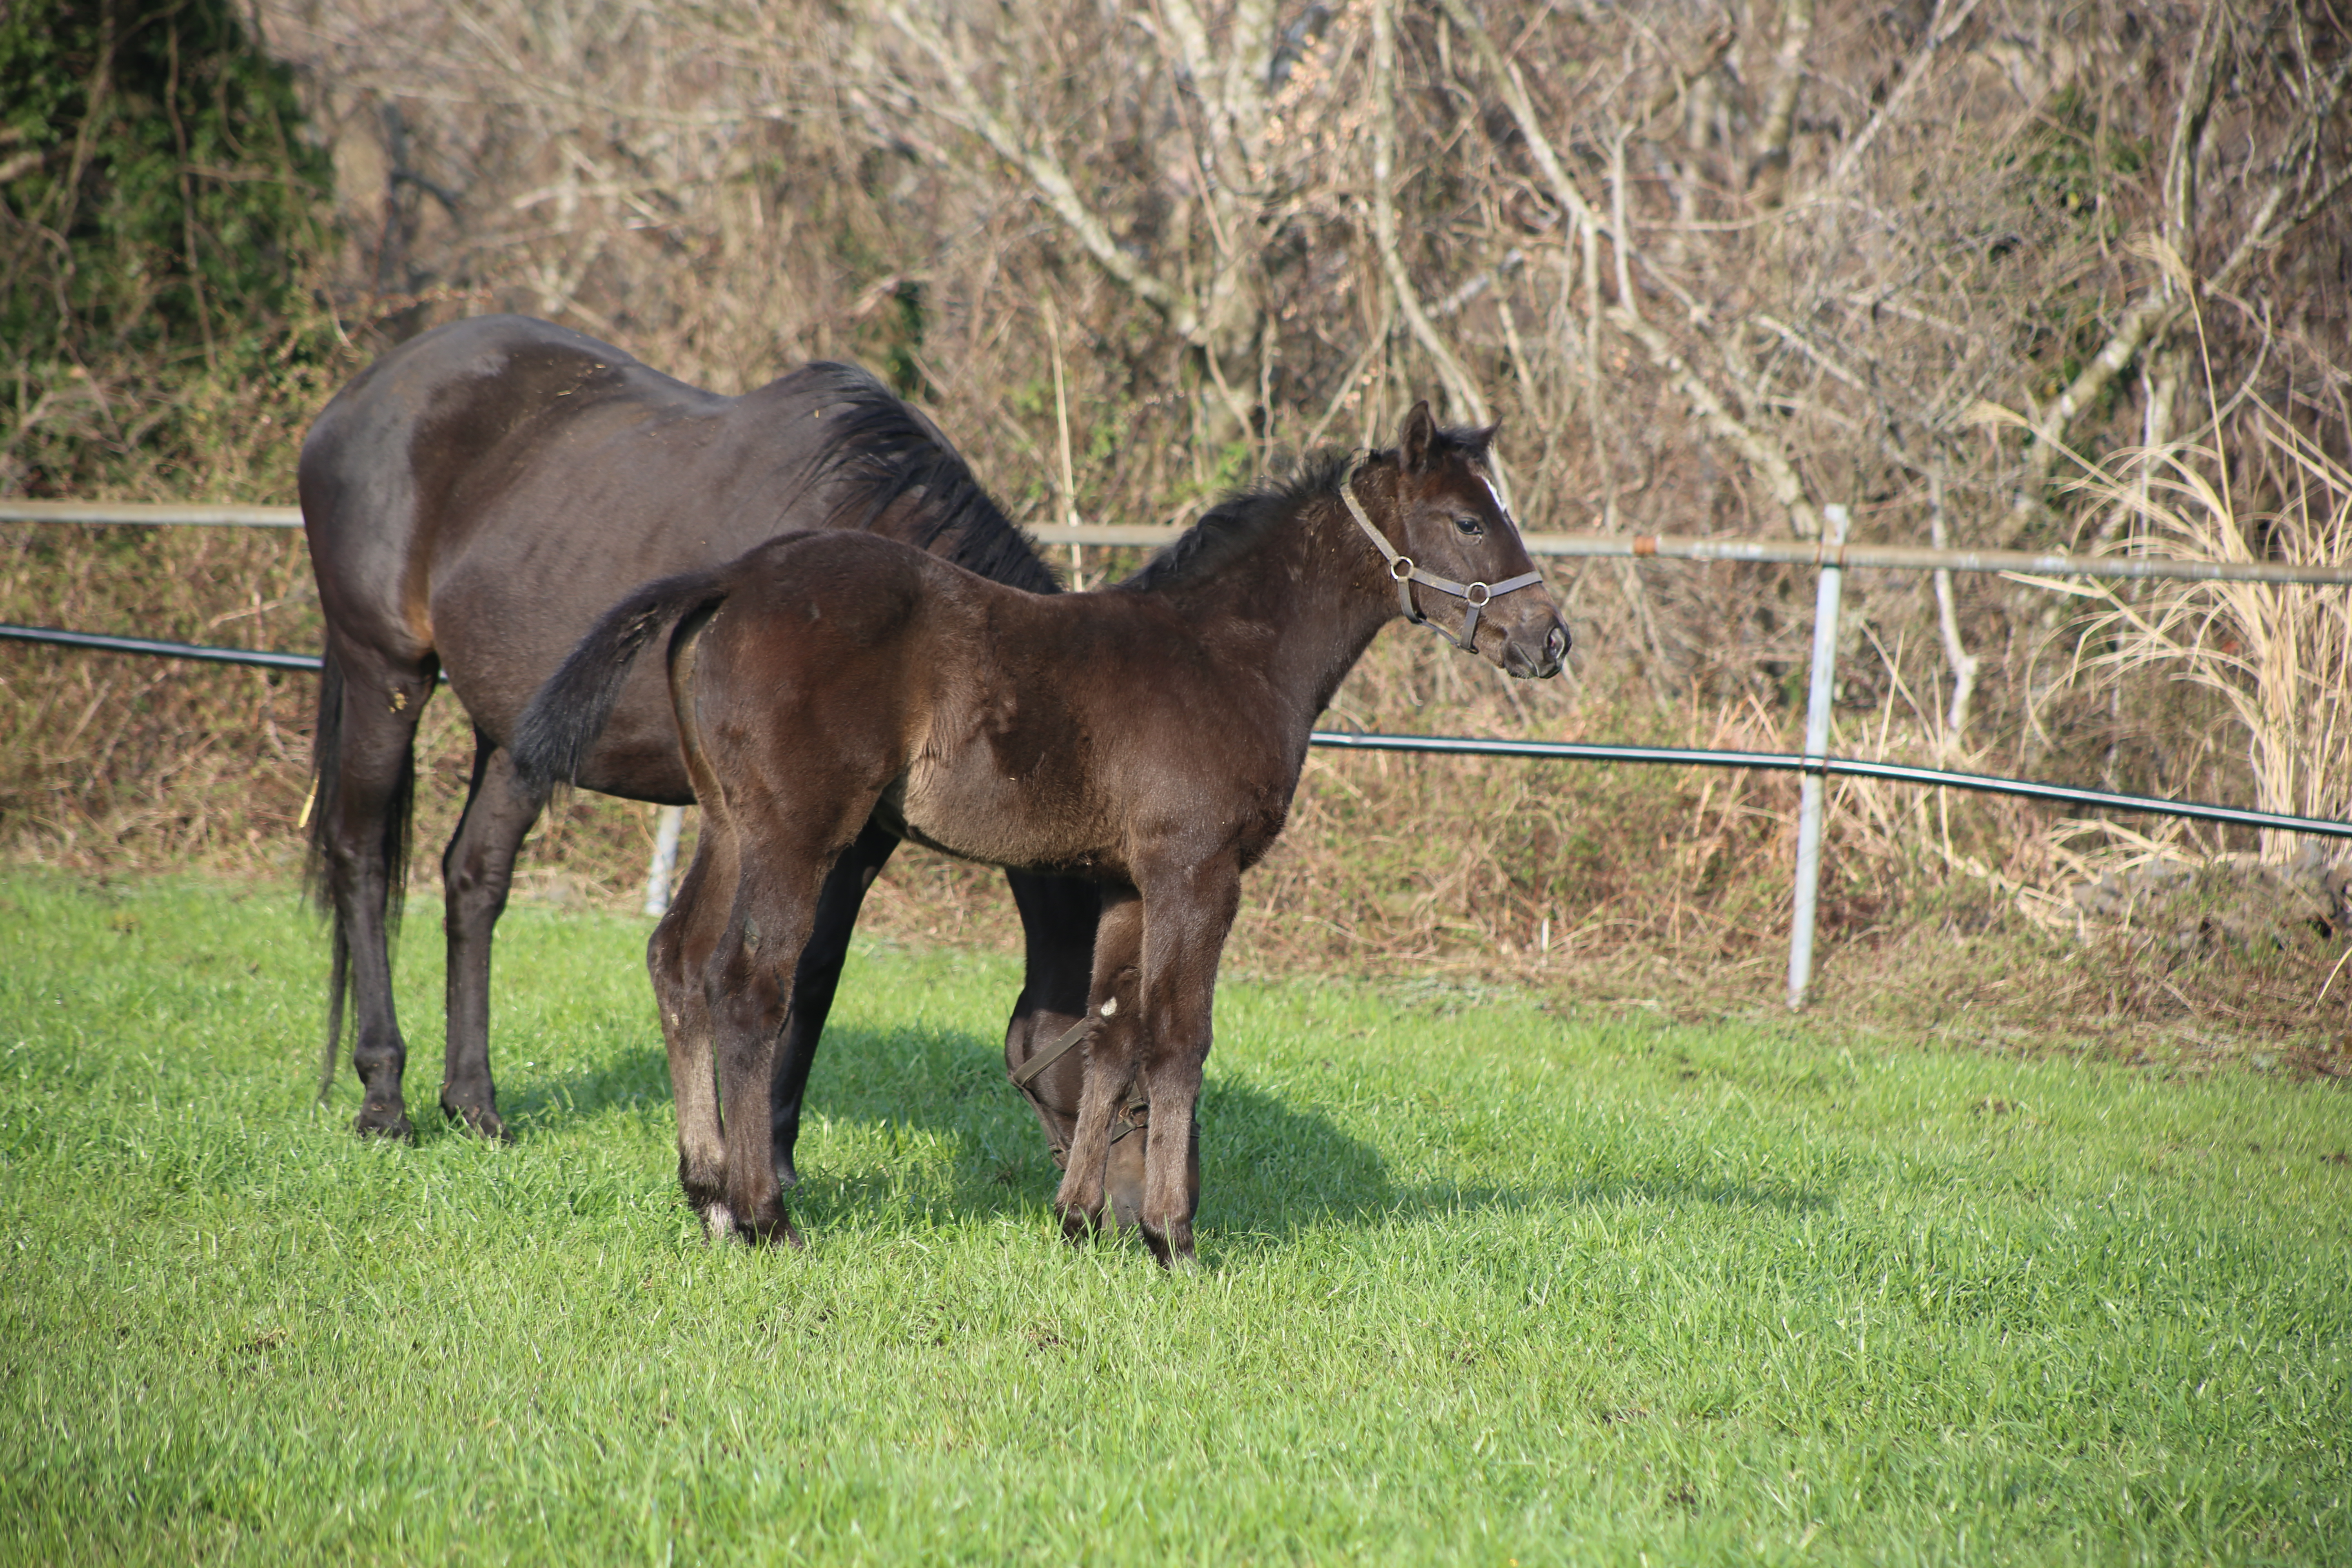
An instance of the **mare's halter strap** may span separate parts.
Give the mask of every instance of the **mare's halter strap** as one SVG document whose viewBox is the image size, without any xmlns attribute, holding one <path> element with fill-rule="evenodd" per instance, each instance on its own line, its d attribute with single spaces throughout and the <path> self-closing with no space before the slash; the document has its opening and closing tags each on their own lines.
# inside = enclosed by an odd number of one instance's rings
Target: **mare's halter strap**
<svg viewBox="0 0 2352 1568">
<path fill-rule="evenodd" d="M 1412 624 L 1428 624 L 1428 617 L 1418 610 L 1412 591 L 1412 584 L 1418 583 L 1465 601 L 1465 617 L 1458 637 L 1432 624 L 1433 631 L 1459 648 L 1471 650 L 1481 610 L 1493 597 L 1541 582 L 1539 572 L 1532 570 L 1497 584 L 1476 582 L 1466 584 L 1434 574 L 1395 549 L 1373 524 L 1351 489 L 1353 480 L 1364 465 L 1360 461 L 1351 466 L 1339 490 L 1352 518 L 1387 562 L 1390 575 L 1396 584 L 1402 612 Z"/>
<path fill-rule="evenodd" d="M 1091 1009 L 1046 1047 L 1027 1059 L 1019 1068 L 1009 1071 L 1009 1079 L 1034 1100 L 1036 1095 L 1029 1087 L 1033 1080 L 1091 1035 L 1097 1021 Z M 1108 1142 L 1114 1145 L 1127 1136 L 1148 1127 L 1149 1114 L 1147 1102 L 1134 1102 L 1119 1108 Z M 1057 1141 L 1051 1145 L 1056 1165 L 1066 1167 L 1068 1146 Z"/>
<path fill-rule="evenodd" d="M 1096 1021 L 1090 1010 L 1046 1047 L 1029 1058 L 1019 1068 L 1012 1070 L 1008 1075 L 1013 1083 L 1025 1091 L 1033 1079 L 1075 1047 L 1091 1033 Z"/>
</svg>

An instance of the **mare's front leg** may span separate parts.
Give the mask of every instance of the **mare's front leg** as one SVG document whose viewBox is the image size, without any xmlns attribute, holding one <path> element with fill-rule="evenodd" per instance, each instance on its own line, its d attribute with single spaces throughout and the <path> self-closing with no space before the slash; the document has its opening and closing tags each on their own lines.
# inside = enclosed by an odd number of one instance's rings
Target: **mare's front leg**
<svg viewBox="0 0 2352 1568">
<path fill-rule="evenodd" d="M 1104 896 L 1098 883 L 1007 869 L 1005 878 L 1024 926 L 1025 976 L 1006 1031 L 1005 1054 L 1009 1069 L 1050 1045 L 1087 1014 L 1095 974 L 1094 955 Z"/>
<path fill-rule="evenodd" d="M 852 933 L 865 895 L 900 840 L 870 819 L 835 863 L 818 897 L 812 931 L 793 974 L 789 1011 L 772 1088 L 772 1158 L 779 1185 L 789 1189 L 799 1181 L 793 1159 L 805 1088 L 837 988 Z"/>
<path fill-rule="evenodd" d="M 528 790 L 518 778 L 509 752 L 477 728 L 474 765 L 466 807 L 443 860 L 447 952 L 445 1071 L 439 1100 L 444 1114 L 483 1136 L 504 1141 L 509 1136 L 496 1109 L 496 1093 L 488 1059 L 488 995 L 491 946 L 495 927 L 507 905 L 517 853 L 544 804 L 544 795 Z"/>
<path fill-rule="evenodd" d="M 1055 1199 L 1066 1238 L 1076 1239 L 1100 1226 L 1107 1205 L 1122 1223 L 1134 1219 L 1142 1194 L 1141 1141 L 1131 1134 L 1118 1138 L 1113 1123 L 1136 1079 L 1139 1012 L 1138 965 L 1143 935 L 1143 904 L 1132 889 L 1106 887 L 1099 893 L 1099 915 L 1093 943 L 1093 976 L 1087 1001 L 1092 1028 L 1082 1048 L 1042 1073 L 1032 1087 L 1042 1114 L 1045 1106 L 1071 1104 L 1071 1079 L 1076 1079 L 1076 1112 L 1070 1134 L 1065 1174 Z"/>
<path fill-rule="evenodd" d="M 1221 953 L 1239 905 L 1239 867 L 1228 855 L 1141 879 L 1145 917 L 1140 984 L 1142 1021 L 1138 1077 L 1150 1110 L 1139 1225 L 1146 1242 L 1163 1267 L 1189 1269 L 1193 1264 L 1193 1222 L 1200 1184 L 1196 1109 L 1213 1036 L 1213 994 Z"/>
</svg>

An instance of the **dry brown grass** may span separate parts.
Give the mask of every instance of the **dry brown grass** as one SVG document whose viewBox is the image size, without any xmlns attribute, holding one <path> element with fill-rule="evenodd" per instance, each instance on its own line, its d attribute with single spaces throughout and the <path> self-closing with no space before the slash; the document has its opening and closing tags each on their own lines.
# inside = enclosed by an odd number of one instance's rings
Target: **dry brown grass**
<svg viewBox="0 0 2352 1568">
<path fill-rule="evenodd" d="M 2231 583 L 2148 584 L 2133 593 L 2102 582 L 2083 591 L 2105 606 L 2088 622 L 2083 646 L 2105 647 L 2084 660 L 2085 668 L 2112 679 L 2151 673 L 2219 694 L 2239 730 L 2259 809 L 2287 815 L 2341 818 L 2352 813 L 2352 596 L 2340 587 Z M 2334 565 L 2352 561 L 2352 470 L 2275 411 L 2258 404 L 2251 410 L 2255 472 L 2237 471 L 2227 447 L 2178 444 L 2130 451 L 2091 468 L 2079 488 L 2128 520 L 2114 547 L 2186 560 Z M 2264 851 L 2276 858 L 2294 852 L 2295 836 L 2266 832 Z"/>
</svg>

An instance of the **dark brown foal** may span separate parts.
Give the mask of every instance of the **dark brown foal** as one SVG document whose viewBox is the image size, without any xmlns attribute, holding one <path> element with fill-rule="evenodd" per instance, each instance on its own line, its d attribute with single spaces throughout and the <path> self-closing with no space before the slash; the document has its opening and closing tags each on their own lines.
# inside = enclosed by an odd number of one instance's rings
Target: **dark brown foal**
<svg viewBox="0 0 2352 1568">
<path fill-rule="evenodd" d="M 1240 879 L 1281 832 L 1317 716 L 1382 624 L 1399 616 L 1461 617 L 1450 637 L 1517 677 L 1557 673 L 1570 639 L 1483 468 L 1492 430 L 1444 431 L 1422 404 L 1406 419 L 1398 447 L 1357 462 L 1328 458 L 1295 483 L 1229 500 L 1129 582 L 1097 593 L 1045 596 L 1012 590 L 882 538 L 838 533 L 774 541 L 721 569 L 651 584 L 611 612 L 531 702 L 512 742 L 518 765 L 534 784 L 567 776 L 589 752 L 637 653 L 667 633 L 672 701 L 704 826 L 695 867 L 654 941 L 650 960 L 677 1090 L 681 1182 L 715 1233 L 796 1240 L 774 1176 L 765 1110 L 793 972 L 826 870 L 869 818 L 943 851 L 982 862 L 1099 881 L 1104 889 L 1085 1029 L 1075 1037 L 1078 1094 L 1057 1205 L 1074 1236 L 1129 1208 L 1162 1264 L 1189 1263 L 1199 1185 L 1196 1116 L 1220 956 L 1239 901 Z M 1067 1089 L 1067 1063 L 1052 1059 L 1039 1075 Z M 1143 1153 L 1132 1185 L 1110 1174 L 1129 1170 L 1137 1135 Z"/>
</svg>

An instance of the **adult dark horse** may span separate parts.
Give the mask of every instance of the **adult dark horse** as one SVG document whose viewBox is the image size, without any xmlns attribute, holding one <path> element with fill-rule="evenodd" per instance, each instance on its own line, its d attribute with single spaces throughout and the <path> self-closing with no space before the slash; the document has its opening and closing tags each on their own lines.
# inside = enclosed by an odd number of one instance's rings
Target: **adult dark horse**
<svg viewBox="0 0 2352 1568">
<path fill-rule="evenodd" d="M 1128 583 L 1097 593 L 1033 596 L 880 539 L 838 534 L 772 542 L 726 567 L 656 583 L 624 601 L 586 637 L 518 723 L 513 753 L 527 780 L 584 776 L 641 649 L 668 632 L 670 690 L 705 823 L 696 859 L 648 953 L 678 1103 L 681 1183 L 715 1234 L 797 1241 L 772 1172 L 765 1104 L 793 964 L 813 928 L 826 869 L 872 816 L 939 849 L 987 863 L 1099 879 L 1104 897 L 1087 1005 L 1081 1100 L 1057 1203 L 1073 1237 L 1101 1223 L 1116 1121 L 1144 1124 L 1137 1219 L 1163 1265 L 1190 1260 L 1199 1183 L 1194 1112 L 1208 1050 L 1215 973 L 1246 870 L 1281 831 L 1317 716 L 1381 626 L 1401 613 L 1419 620 L 1445 592 L 1465 602 L 1457 640 L 1518 677 L 1556 673 L 1569 636 L 1482 468 L 1492 430 L 1441 431 L 1420 405 L 1407 417 L 1399 447 L 1356 464 L 1328 458 L 1295 484 L 1228 500 Z"/>
<path fill-rule="evenodd" d="M 718 396 L 659 374 L 614 348 L 542 321 L 495 315 L 464 321 L 417 338 L 383 356 L 331 401 L 308 436 L 299 467 L 299 495 L 326 626 L 310 833 L 315 891 L 331 914 L 333 945 L 326 1072 L 331 1074 L 347 994 L 356 1015 L 355 1064 L 365 1089 L 357 1131 L 404 1138 L 404 1044 L 391 995 L 388 937 L 403 886 L 414 777 L 413 734 L 438 673 L 445 670 L 477 733 L 468 800 L 443 861 L 448 952 L 445 1112 L 486 1135 L 502 1135 L 488 1054 L 488 952 L 519 847 L 546 796 L 519 780 L 504 744 L 524 703 L 605 608 L 647 579 L 715 567 L 778 535 L 798 530 L 871 530 L 1030 593 L 1053 593 L 1053 576 L 934 427 L 857 369 L 814 363 L 742 397 Z M 800 1100 L 864 891 L 898 840 L 885 827 L 860 826 L 830 865 L 793 984 L 773 1100 L 776 1172 L 790 1185 Z M 1092 886 L 1017 874 L 1009 878 L 1027 933 L 1028 972 L 1008 1033 L 1009 1062 L 1063 1032 L 1083 1010 L 1097 900 Z M 619 691 L 610 724 L 576 769 L 585 788 L 633 799 L 683 805 L 693 799 L 666 689 L 654 671 Z"/>
</svg>

